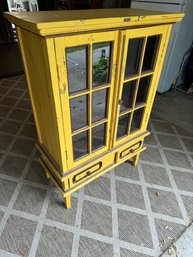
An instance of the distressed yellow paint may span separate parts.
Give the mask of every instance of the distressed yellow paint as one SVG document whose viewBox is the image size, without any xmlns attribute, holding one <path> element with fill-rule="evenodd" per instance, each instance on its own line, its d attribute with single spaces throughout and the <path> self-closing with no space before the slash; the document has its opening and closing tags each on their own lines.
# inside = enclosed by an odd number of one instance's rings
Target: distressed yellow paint
<svg viewBox="0 0 193 257">
<path fill-rule="evenodd" d="M 157 12 L 147 10 L 129 9 L 125 8 L 120 10 L 114 9 L 91 10 L 65 11 L 52 11 L 38 12 L 30 13 L 32 12 L 9 13 L 5 13 L 5 17 L 15 24 L 26 29 L 43 36 L 53 35 L 67 33 L 75 33 L 85 31 L 90 31 L 94 30 L 122 28 L 137 26 L 143 26 L 159 24 L 165 24 L 174 23 L 181 20 L 184 14 L 180 13 L 171 13 L 173 14 Z"/>
<path fill-rule="evenodd" d="M 38 137 L 37 147 L 41 154 L 40 161 L 48 178 L 51 178 L 65 199 L 66 209 L 71 207 L 71 194 L 128 159 L 133 159 L 133 165 L 137 165 L 140 153 L 147 148 L 143 146 L 144 138 L 149 134 L 147 127 L 165 54 L 173 23 L 180 21 L 184 14 L 167 14 L 149 11 L 129 9 L 110 9 L 106 10 L 60 11 L 49 12 L 5 13 L 6 18 L 16 24 L 18 37 L 22 54 L 37 131 Z M 89 50 L 89 63 L 92 64 L 92 47 L 94 43 L 109 42 L 113 42 L 113 53 L 111 63 L 111 79 L 109 83 L 94 89 L 92 87 L 92 68 L 90 64 L 88 71 L 89 77 L 89 86 L 87 92 L 76 93 L 69 95 L 69 90 L 65 50 L 69 47 L 87 45 Z M 89 121 L 88 128 L 83 128 L 78 131 L 71 133 L 70 100 L 77 96 L 89 94 L 89 105 L 92 105 L 92 92 L 106 88 L 110 91 L 107 112 L 107 118 L 91 125 L 92 111 L 89 107 Z M 152 76 L 151 83 L 146 102 L 120 114 L 120 102 L 124 83 L 138 78 L 138 83 L 134 93 L 133 102 L 135 102 L 140 78 L 148 75 Z M 126 64 L 128 44 L 133 38 L 144 38 L 141 58 L 138 74 L 129 78 L 123 78 Z M 139 130 L 116 141 L 119 116 L 130 113 L 133 117 L 133 111 L 143 106 L 144 111 Z M 160 35 L 161 39 L 154 69 L 141 75 L 143 57 L 148 36 Z M 76 135 L 81 131 L 89 130 L 89 154 L 74 162 L 73 155 L 72 135 Z M 91 153 L 92 139 L 90 135 L 93 128 L 105 122 L 107 126 L 105 147 Z M 131 121 L 128 127 L 128 134 L 131 126 Z"/>
</svg>

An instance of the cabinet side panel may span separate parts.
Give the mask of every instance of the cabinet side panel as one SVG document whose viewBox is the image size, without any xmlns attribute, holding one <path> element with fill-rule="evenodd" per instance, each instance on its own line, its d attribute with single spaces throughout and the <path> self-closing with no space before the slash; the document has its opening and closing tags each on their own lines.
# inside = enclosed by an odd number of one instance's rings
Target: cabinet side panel
<svg viewBox="0 0 193 257">
<path fill-rule="evenodd" d="M 45 68 L 47 75 L 50 79 L 50 84 L 48 84 L 48 88 L 49 94 L 53 96 L 50 98 L 51 106 L 53 110 L 54 114 L 56 117 L 57 123 L 53 124 L 57 127 L 55 128 L 57 135 L 59 138 L 61 152 L 62 164 L 62 171 L 64 172 L 68 170 L 67 159 L 66 148 L 66 144 L 68 140 L 66 137 L 64 129 L 64 123 L 60 96 L 61 92 L 60 91 L 59 84 L 58 69 L 56 61 L 55 45 L 54 40 L 53 38 L 47 38 L 44 40 L 42 40 L 42 47 L 44 55 L 44 59 L 47 64 Z"/>
<path fill-rule="evenodd" d="M 31 101 L 37 130 L 39 143 L 44 146 L 44 147 L 59 167 L 61 170 L 62 168 L 60 146 L 57 128 L 57 122 L 54 103 L 53 96 L 52 92 L 49 87 L 51 87 L 51 79 L 46 71 L 46 70 L 50 68 L 46 66 L 50 65 L 45 61 L 42 41 L 46 40 L 45 39 L 32 33 L 20 28 L 17 28 L 17 31 L 25 69 Z"/>
</svg>

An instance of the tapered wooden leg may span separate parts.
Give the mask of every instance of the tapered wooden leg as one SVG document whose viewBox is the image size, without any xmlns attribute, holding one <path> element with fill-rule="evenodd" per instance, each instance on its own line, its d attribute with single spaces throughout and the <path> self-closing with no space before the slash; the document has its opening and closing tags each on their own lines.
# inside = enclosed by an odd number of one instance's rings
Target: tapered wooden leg
<svg viewBox="0 0 193 257">
<path fill-rule="evenodd" d="M 139 159 L 139 154 L 138 154 L 134 156 L 132 161 L 132 165 L 135 166 L 137 166 Z"/>
<path fill-rule="evenodd" d="M 64 197 L 65 201 L 65 206 L 67 209 L 71 208 L 71 195 L 70 194 Z"/>
</svg>

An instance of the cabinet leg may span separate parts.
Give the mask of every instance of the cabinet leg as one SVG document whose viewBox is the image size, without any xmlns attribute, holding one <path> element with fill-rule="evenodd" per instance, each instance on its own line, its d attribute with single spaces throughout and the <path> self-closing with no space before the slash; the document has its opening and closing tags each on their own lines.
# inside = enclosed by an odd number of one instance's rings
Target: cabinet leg
<svg viewBox="0 0 193 257">
<path fill-rule="evenodd" d="M 134 156 L 132 161 L 132 165 L 135 166 L 137 166 L 139 159 L 139 154 L 138 154 Z"/>
<path fill-rule="evenodd" d="M 67 209 L 71 208 L 71 195 L 70 194 L 64 197 L 65 201 L 65 206 Z"/>
<path fill-rule="evenodd" d="M 50 179 L 50 177 L 49 173 L 45 172 L 46 174 L 47 179 Z"/>
</svg>

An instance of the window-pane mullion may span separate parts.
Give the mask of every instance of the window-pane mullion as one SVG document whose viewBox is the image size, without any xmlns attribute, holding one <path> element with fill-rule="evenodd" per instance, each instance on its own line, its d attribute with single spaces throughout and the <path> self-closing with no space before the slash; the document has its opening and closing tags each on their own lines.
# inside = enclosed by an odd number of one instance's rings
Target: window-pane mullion
<svg viewBox="0 0 193 257">
<path fill-rule="evenodd" d="M 88 111 L 89 128 L 89 154 L 93 153 L 92 152 L 92 57 L 93 59 L 92 54 L 92 46 L 90 43 L 88 54 L 88 81 L 89 87 L 88 85 L 89 91 L 89 97 L 88 106 L 89 104 L 88 108 L 89 112 Z"/>
<path fill-rule="evenodd" d="M 69 96 L 69 99 L 73 99 L 79 97 L 79 96 L 83 96 L 88 94 L 88 90 L 86 90 L 84 91 L 72 94 Z"/>
<path fill-rule="evenodd" d="M 86 127 L 84 127 L 80 129 L 76 130 L 72 133 L 72 137 L 73 136 L 83 132 L 88 130 L 88 126 Z"/>
<path fill-rule="evenodd" d="M 129 135 L 130 134 L 131 126 L 133 118 L 134 111 L 132 111 L 130 115 L 130 118 L 127 129 L 127 135 Z"/>
<path fill-rule="evenodd" d="M 106 84 L 95 88 L 94 87 L 92 91 L 95 92 L 99 91 L 103 89 L 107 89 L 110 88 L 111 84 Z"/>
</svg>

